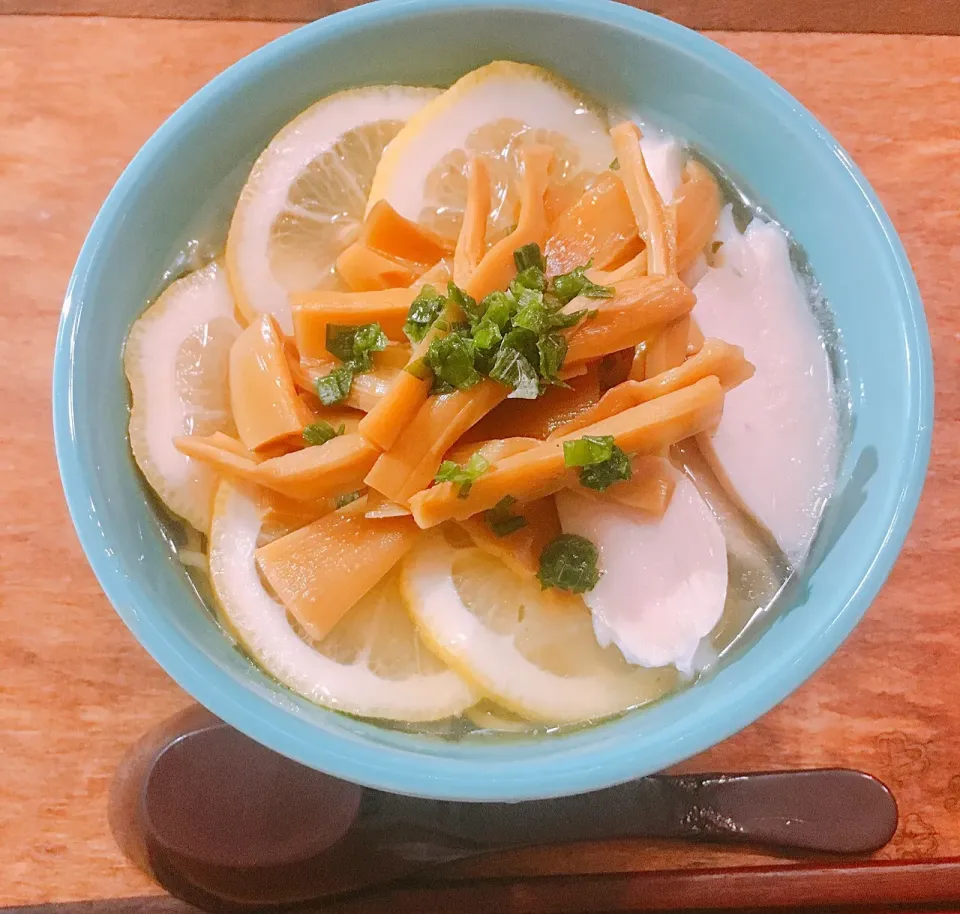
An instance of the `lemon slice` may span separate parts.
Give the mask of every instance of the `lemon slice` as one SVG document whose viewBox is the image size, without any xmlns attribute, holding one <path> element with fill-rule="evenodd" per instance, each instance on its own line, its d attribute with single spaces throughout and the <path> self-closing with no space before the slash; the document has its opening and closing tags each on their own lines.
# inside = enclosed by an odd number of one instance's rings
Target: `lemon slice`
<svg viewBox="0 0 960 914">
<path fill-rule="evenodd" d="M 131 328 L 124 351 L 124 366 L 132 394 L 129 434 L 134 458 L 150 485 L 171 510 L 200 531 L 207 532 L 216 479 L 215 472 L 175 450 L 173 437 L 192 434 L 205 435 L 218 431 L 233 432 L 227 377 L 230 349 L 241 330 L 234 318 L 234 305 L 223 265 L 217 261 L 172 283 Z"/>
<path fill-rule="evenodd" d="M 678 680 L 674 670 L 630 667 L 616 648 L 600 648 L 594 635 L 590 614 L 581 600 L 555 591 L 542 591 L 535 580 L 518 576 L 489 554 L 477 548 L 455 549 L 437 536 L 409 555 L 404 563 L 400 580 L 404 599 L 423 636 L 448 664 L 506 709 L 529 719 L 552 723 L 571 723 L 599 718 L 654 700 L 674 687 Z"/>
<path fill-rule="evenodd" d="M 296 692 L 318 704 L 351 714 L 409 722 L 427 722 L 457 715 L 479 700 L 475 691 L 426 648 L 404 608 L 394 573 L 370 591 L 319 644 L 308 643 L 294 627 L 284 607 L 267 591 L 256 568 L 254 554 L 262 522 L 257 503 L 241 490 L 224 481 L 217 490 L 210 536 L 210 577 L 221 613 L 228 628 L 265 671 Z"/>
<path fill-rule="evenodd" d="M 562 181 L 585 169 L 596 173 L 608 168 L 614 156 L 603 109 L 591 103 L 549 71 L 527 64 L 499 61 L 470 72 L 411 118 L 385 151 L 375 174 L 367 207 L 384 198 L 405 217 L 417 220 L 452 238 L 459 230 L 467 190 L 466 169 L 469 153 L 481 154 L 489 160 L 493 209 L 489 223 L 488 241 L 515 224 L 518 197 L 516 152 L 525 144 L 535 142 L 550 144 L 558 155 L 553 180 Z"/>
<path fill-rule="evenodd" d="M 259 312 L 272 312 L 286 332 L 292 332 L 287 293 L 333 284 L 335 258 L 357 237 L 374 171 L 384 149 L 408 119 L 439 94 L 437 89 L 397 86 L 372 86 L 341 92 L 314 104 L 282 129 L 258 158 L 242 191 L 229 230 L 226 253 L 231 282 L 241 313 L 249 320 Z"/>
</svg>

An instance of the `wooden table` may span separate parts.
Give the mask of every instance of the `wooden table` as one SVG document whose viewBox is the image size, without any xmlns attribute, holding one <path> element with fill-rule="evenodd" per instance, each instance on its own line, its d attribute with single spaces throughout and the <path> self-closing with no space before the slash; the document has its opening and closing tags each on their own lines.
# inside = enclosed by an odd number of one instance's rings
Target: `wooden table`
<svg viewBox="0 0 960 914">
<path fill-rule="evenodd" d="M 128 633 L 101 593 L 75 539 L 60 490 L 52 445 L 49 393 L 53 344 L 63 292 L 80 244 L 100 203 L 128 160 L 165 117 L 223 67 L 293 27 L 288 23 L 0 15 L 0 451 L 0 904 L 148 895 L 157 889 L 119 855 L 107 828 L 105 804 L 112 773 L 125 748 L 147 728 L 189 702 Z M 894 787 L 901 809 L 901 828 L 879 858 L 906 859 L 960 855 L 960 625 L 954 611 L 960 577 L 960 305 L 957 294 L 960 265 L 960 36 L 735 33 L 727 30 L 711 36 L 760 66 L 814 111 L 858 160 L 888 208 L 916 270 L 930 322 L 937 372 L 937 429 L 929 478 L 917 519 L 892 577 L 861 626 L 812 680 L 756 724 L 684 766 L 690 770 L 849 765 L 873 772 Z M 461 867 L 461 873 L 516 874 L 673 868 L 774 862 L 756 854 L 666 843 L 622 844 L 519 853 Z M 49 2 L 37 5 L 55 12 L 83 12 L 83 5 Z M 0 0 L 0 13 L 31 7 Z"/>
</svg>

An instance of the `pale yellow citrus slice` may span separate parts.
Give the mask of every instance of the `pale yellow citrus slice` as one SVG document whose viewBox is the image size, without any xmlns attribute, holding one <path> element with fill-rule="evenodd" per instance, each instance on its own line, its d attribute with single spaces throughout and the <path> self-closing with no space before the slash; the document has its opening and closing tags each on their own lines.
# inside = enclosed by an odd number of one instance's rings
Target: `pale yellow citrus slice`
<svg viewBox="0 0 960 914">
<path fill-rule="evenodd" d="M 551 590 L 543 591 L 535 579 L 517 576 L 496 558 L 477 548 L 457 549 L 435 536 L 413 551 L 404 562 L 401 577 L 403 597 L 424 638 L 445 661 L 505 709 L 531 720 L 553 723 L 572 723 L 600 718 L 654 700 L 677 685 L 676 670 L 639 668 L 629 665 L 615 647 L 601 648 L 595 639 L 590 613 L 581 599 Z"/>
<path fill-rule="evenodd" d="M 242 191 L 230 226 L 226 251 L 227 264 L 238 307 L 248 321 L 259 312 L 272 312 L 287 332 L 292 329 L 287 293 L 334 284 L 334 260 L 357 236 L 375 169 L 384 149 L 409 118 L 440 93 L 437 89 L 397 86 L 373 86 L 343 91 L 317 102 L 284 127 L 257 160 Z"/>
<path fill-rule="evenodd" d="M 390 575 L 370 591 L 320 643 L 310 643 L 295 626 L 282 604 L 266 589 L 256 567 L 254 554 L 262 522 L 257 501 L 228 482 L 222 482 L 217 491 L 211 528 L 209 557 L 210 577 L 224 624 L 257 663 L 283 684 L 317 704 L 355 715 L 409 722 L 426 722 L 458 715 L 478 700 L 477 692 L 433 654 L 419 636 L 400 598 L 396 572 Z"/>
<path fill-rule="evenodd" d="M 175 450 L 173 438 L 184 435 L 207 435 L 217 431 L 233 432 L 227 378 L 230 347 L 241 331 L 234 318 L 234 305 L 223 265 L 217 261 L 172 283 L 132 327 L 125 345 L 124 366 L 132 394 L 129 434 L 134 457 L 144 476 L 165 504 L 175 513 L 204 533 L 208 530 L 216 477 L 211 469 Z"/>
<path fill-rule="evenodd" d="M 452 238 L 458 232 L 466 197 L 466 168 L 469 154 L 483 154 L 490 166 L 493 207 L 489 223 L 488 242 L 516 223 L 517 189 L 517 151 L 526 143 L 539 142 L 553 146 L 557 156 L 552 179 L 563 182 L 584 169 L 596 173 L 608 168 L 614 156 L 604 111 L 549 71 L 527 64 L 498 61 L 468 73 L 409 120 L 384 153 L 375 173 L 367 207 L 384 198 L 405 217 L 417 220 Z"/>
</svg>

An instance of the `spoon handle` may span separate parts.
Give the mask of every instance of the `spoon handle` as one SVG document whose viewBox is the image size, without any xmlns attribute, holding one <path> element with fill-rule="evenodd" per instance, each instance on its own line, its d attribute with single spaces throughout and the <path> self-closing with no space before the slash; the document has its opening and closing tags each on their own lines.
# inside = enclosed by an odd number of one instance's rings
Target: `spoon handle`
<svg viewBox="0 0 960 914">
<path fill-rule="evenodd" d="M 765 844 L 789 848 L 842 853 L 865 853 L 882 847 L 896 831 L 897 806 L 890 792 L 881 782 L 865 773 L 844 768 L 760 773 L 653 776 L 597 792 L 554 800 L 510 804 L 446 803 L 377 794 L 376 809 L 368 820 L 384 825 L 413 826 L 442 835 L 466 848 L 482 849 L 509 846 L 634 837 L 669 837 Z"/>
</svg>

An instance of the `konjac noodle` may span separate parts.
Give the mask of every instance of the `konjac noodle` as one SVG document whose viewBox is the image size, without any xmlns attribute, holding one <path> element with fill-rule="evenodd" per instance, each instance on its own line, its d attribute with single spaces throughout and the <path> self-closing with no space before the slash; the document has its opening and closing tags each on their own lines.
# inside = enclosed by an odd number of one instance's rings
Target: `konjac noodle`
<svg viewBox="0 0 960 914">
<path fill-rule="evenodd" d="M 182 521 L 185 545 L 180 552 L 223 626 L 255 663 L 289 689 L 334 710 L 400 725 L 451 732 L 537 730 L 592 721 L 640 707 L 696 681 L 773 606 L 787 579 L 803 565 L 834 482 L 838 444 L 833 380 L 808 285 L 794 270 L 784 229 L 759 212 L 747 213 L 706 161 L 676 138 L 610 113 L 549 73 L 528 65 L 499 61 L 466 75 L 448 89 L 373 85 L 321 99 L 284 128 L 257 159 L 233 212 L 225 248 L 168 286 L 131 329 L 124 356 L 132 393 L 130 440 L 135 459 L 160 500 Z"/>
</svg>

